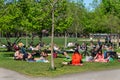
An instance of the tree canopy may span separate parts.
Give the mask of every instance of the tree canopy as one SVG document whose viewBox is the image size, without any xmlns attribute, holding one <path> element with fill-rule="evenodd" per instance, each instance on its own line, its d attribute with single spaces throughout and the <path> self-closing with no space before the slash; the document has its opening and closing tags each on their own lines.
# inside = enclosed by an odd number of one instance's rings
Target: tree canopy
<svg viewBox="0 0 120 80">
<path fill-rule="evenodd" d="M 120 0 L 93 0 L 93 2 L 90 6 L 94 7 L 92 8 L 94 9 L 90 10 L 86 8 L 84 2 L 83 4 L 83 0 L 77 0 L 77 2 L 76 2 L 72 0 L 58 0 L 58 1 L 55 5 L 55 34 L 62 34 L 65 32 L 69 32 L 67 33 L 73 34 L 77 33 L 79 34 L 98 33 L 118 33 L 120 29 L 120 8 L 119 10 L 120 4 Z M 19 35 L 20 35 L 22 31 L 22 34 L 27 33 L 31 34 L 34 33 L 40 36 L 42 36 L 42 30 L 46 30 L 49 35 L 50 35 L 51 31 L 52 17 L 51 11 L 52 12 L 51 4 L 49 3 L 53 0 L 0 0 L 0 31 L 2 31 L 4 35 L 4 36 L 8 34 L 13 36 L 13 34 L 18 36 Z"/>
</svg>

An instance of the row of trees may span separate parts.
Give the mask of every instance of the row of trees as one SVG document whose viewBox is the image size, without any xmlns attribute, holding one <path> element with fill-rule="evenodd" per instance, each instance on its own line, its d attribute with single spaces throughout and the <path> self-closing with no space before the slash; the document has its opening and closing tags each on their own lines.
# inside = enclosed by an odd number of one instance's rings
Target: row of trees
<svg viewBox="0 0 120 80">
<path fill-rule="evenodd" d="M 93 3 L 89 6 L 93 7 L 92 10 L 89 10 L 89 8 L 86 8 L 83 2 L 83 0 L 58 0 L 56 4 L 55 5 L 55 29 L 55 35 L 58 35 L 66 33 L 73 34 L 77 36 L 78 36 L 78 34 L 100 33 L 119 33 L 120 27 L 120 8 L 119 10 L 120 4 L 120 0 L 93 0 Z M 29 35 L 37 34 L 40 38 L 42 37 L 42 33 L 46 33 L 51 36 L 52 14 L 52 9 L 51 2 L 55 1 L 53 0 L 0 0 L 0 35 L 8 37 L 13 36 Z"/>
<path fill-rule="evenodd" d="M 97 6 L 95 5 L 96 8 L 95 8 L 94 12 L 92 12 L 94 17 L 92 22 L 94 23 L 92 23 L 95 28 L 98 28 L 98 32 L 111 33 L 119 33 L 120 27 L 120 13 L 119 15 L 120 9 L 119 10 L 120 4 L 120 0 L 101 0 L 101 3 L 98 5 Z M 92 29 L 95 31 L 96 31 L 96 29 Z"/>
<path fill-rule="evenodd" d="M 60 34 L 64 33 L 65 31 L 72 34 L 77 33 L 85 34 L 90 33 L 114 33 L 119 32 L 120 20 L 120 8 L 119 10 L 120 4 L 120 0 L 93 0 L 93 3 L 90 5 L 94 8 L 90 11 L 90 10 L 85 8 L 85 6 L 83 2 L 83 0 L 77 0 L 77 2 L 73 0 L 72 1 L 68 0 L 58 0 L 58 1 L 55 6 L 55 33 Z M 32 34 L 32 33 L 41 35 L 42 34 L 42 30 L 48 30 L 49 34 L 51 31 L 51 22 L 52 20 L 51 15 L 52 9 L 50 3 L 53 1 L 51 0 L 0 0 L 0 31 L 2 31 L 4 35 L 9 36 L 6 34 L 10 33 L 9 34 L 17 36 L 21 34 L 19 33 L 29 34 L 27 33 Z"/>
</svg>

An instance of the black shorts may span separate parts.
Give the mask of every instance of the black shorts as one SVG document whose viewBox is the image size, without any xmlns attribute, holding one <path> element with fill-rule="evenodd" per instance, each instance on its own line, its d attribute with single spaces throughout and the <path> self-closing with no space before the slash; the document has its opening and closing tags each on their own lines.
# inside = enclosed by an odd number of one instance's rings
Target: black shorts
<svg viewBox="0 0 120 80">
<path fill-rule="evenodd" d="M 27 53 L 23 55 L 23 56 L 24 61 L 27 57 L 28 59 L 28 54 Z"/>
</svg>

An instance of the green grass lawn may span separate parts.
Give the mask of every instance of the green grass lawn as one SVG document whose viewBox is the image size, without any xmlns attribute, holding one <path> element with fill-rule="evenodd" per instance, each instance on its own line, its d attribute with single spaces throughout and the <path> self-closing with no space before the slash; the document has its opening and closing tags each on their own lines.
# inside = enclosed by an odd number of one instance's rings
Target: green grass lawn
<svg viewBox="0 0 120 80">
<path fill-rule="evenodd" d="M 59 57 L 54 59 L 54 63 L 55 63 L 56 70 L 52 70 L 50 69 L 51 67 L 51 63 L 49 62 L 49 63 L 33 62 L 19 61 L 13 60 L 12 55 L 13 57 L 14 52 L 5 52 L 1 51 L 0 54 L 0 67 L 16 71 L 22 74 L 23 74 L 35 77 L 36 76 L 48 77 L 52 77 L 66 74 L 79 73 L 85 72 L 96 71 L 102 70 L 115 69 L 120 69 L 120 62 L 119 62 L 116 60 L 112 61 L 114 62 L 103 63 L 87 62 L 83 62 L 83 66 L 64 66 L 61 64 L 63 61 L 64 57 L 63 55 L 59 55 Z M 55 40 L 57 44 L 61 45 L 61 47 L 64 43 L 64 38 L 56 38 Z M 43 41 L 48 43 L 51 40 L 46 38 L 43 39 Z M 51 60 L 51 56 L 48 57 L 49 61 L 50 61 L 51 61 L 50 58 Z M 69 39 L 70 41 L 74 41 L 74 39 Z M 71 53 L 68 54 L 71 56 Z M 120 51 L 119 48 L 118 51 Z"/>
<path fill-rule="evenodd" d="M 50 69 L 51 67 L 50 61 L 49 63 L 35 62 L 18 61 L 12 59 L 14 58 L 10 57 L 13 53 L 14 52 L 0 52 L 0 67 L 5 68 L 19 72 L 19 73 L 31 76 L 35 76 L 33 77 L 38 76 L 47 77 L 51 77 L 67 74 L 78 73 L 79 71 L 79 73 L 83 72 L 96 71 L 102 70 L 115 69 L 119 69 L 120 67 L 120 62 L 119 62 L 116 60 L 112 62 L 104 63 L 87 62 L 82 63 L 85 65 L 81 66 L 64 66 L 61 64 L 63 61 L 64 57 L 63 55 L 59 55 L 59 57 L 54 59 L 56 70 L 53 71 Z M 49 62 L 50 60 L 50 55 L 49 57 Z M 70 53 L 69 55 L 71 55 Z"/>
</svg>

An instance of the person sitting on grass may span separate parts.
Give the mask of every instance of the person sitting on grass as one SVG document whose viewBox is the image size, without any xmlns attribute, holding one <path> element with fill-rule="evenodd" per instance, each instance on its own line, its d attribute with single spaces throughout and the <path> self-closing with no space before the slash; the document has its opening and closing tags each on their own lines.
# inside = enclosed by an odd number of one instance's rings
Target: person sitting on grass
<svg viewBox="0 0 120 80">
<path fill-rule="evenodd" d="M 108 46 L 104 52 L 104 58 L 105 60 L 108 56 L 107 57 L 108 54 L 112 57 L 117 59 L 118 58 L 118 54 L 117 54 L 115 50 L 114 52 L 114 49 L 111 44 L 110 46 Z"/>
<path fill-rule="evenodd" d="M 114 61 L 113 57 L 109 54 L 111 53 L 107 53 L 107 58 L 105 60 L 108 62 Z"/>
<path fill-rule="evenodd" d="M 69 65 L 78 66 L 82 66 L 83 65 L 82 62 L 82 56 L 77 49 L 76 49 L 72 55 L 72 57 L 70 61 L 67 61 L 63 60 L 66 61 L 61 63 L 64 65 Z"/>
<path fill-rule="evenodd" d="M 80 47 L 80 49 L 78 49 L 81 54 L 82 52 L 82 56 L 87 56 L 85 55 L 89 54 L 88 48 L 86 43 L 84 41 Z"/>
<path fill-rule="evenodd" d="M 23 55 L 23 60 L 33 59 L 31 58 L 33 58 L 31 53 L 26 52 L 25 47 L 24 49 L 24 45 L 21 41 L 18 45 L 20 49 L 20 53 L 24 54 Z"/>
<path fill-rule="evenodd" d="M 93 57 L 90 53 L 90 55 L 87 54 L 85 58 L 85 61 L 88 62 L 93 62 Z"/>
<path fill-rule="evenodd" d="M 82 62 L 82 56 L 79 52 L 78 50 L 74 50 L 76 51 L 72 54 L 72 58 L 71 65 L 81 65 L 79 66 L 83 65 Z"/>
<path fill-rule="evenodd" d="M 105 60 L 104 58 L 104 54 L 103 56 L 102 50 L 99 50 L 95 57 L 94 56 L 94 61 L 97 62 L 107 62 L 106 58 Z"/>
</svg>

